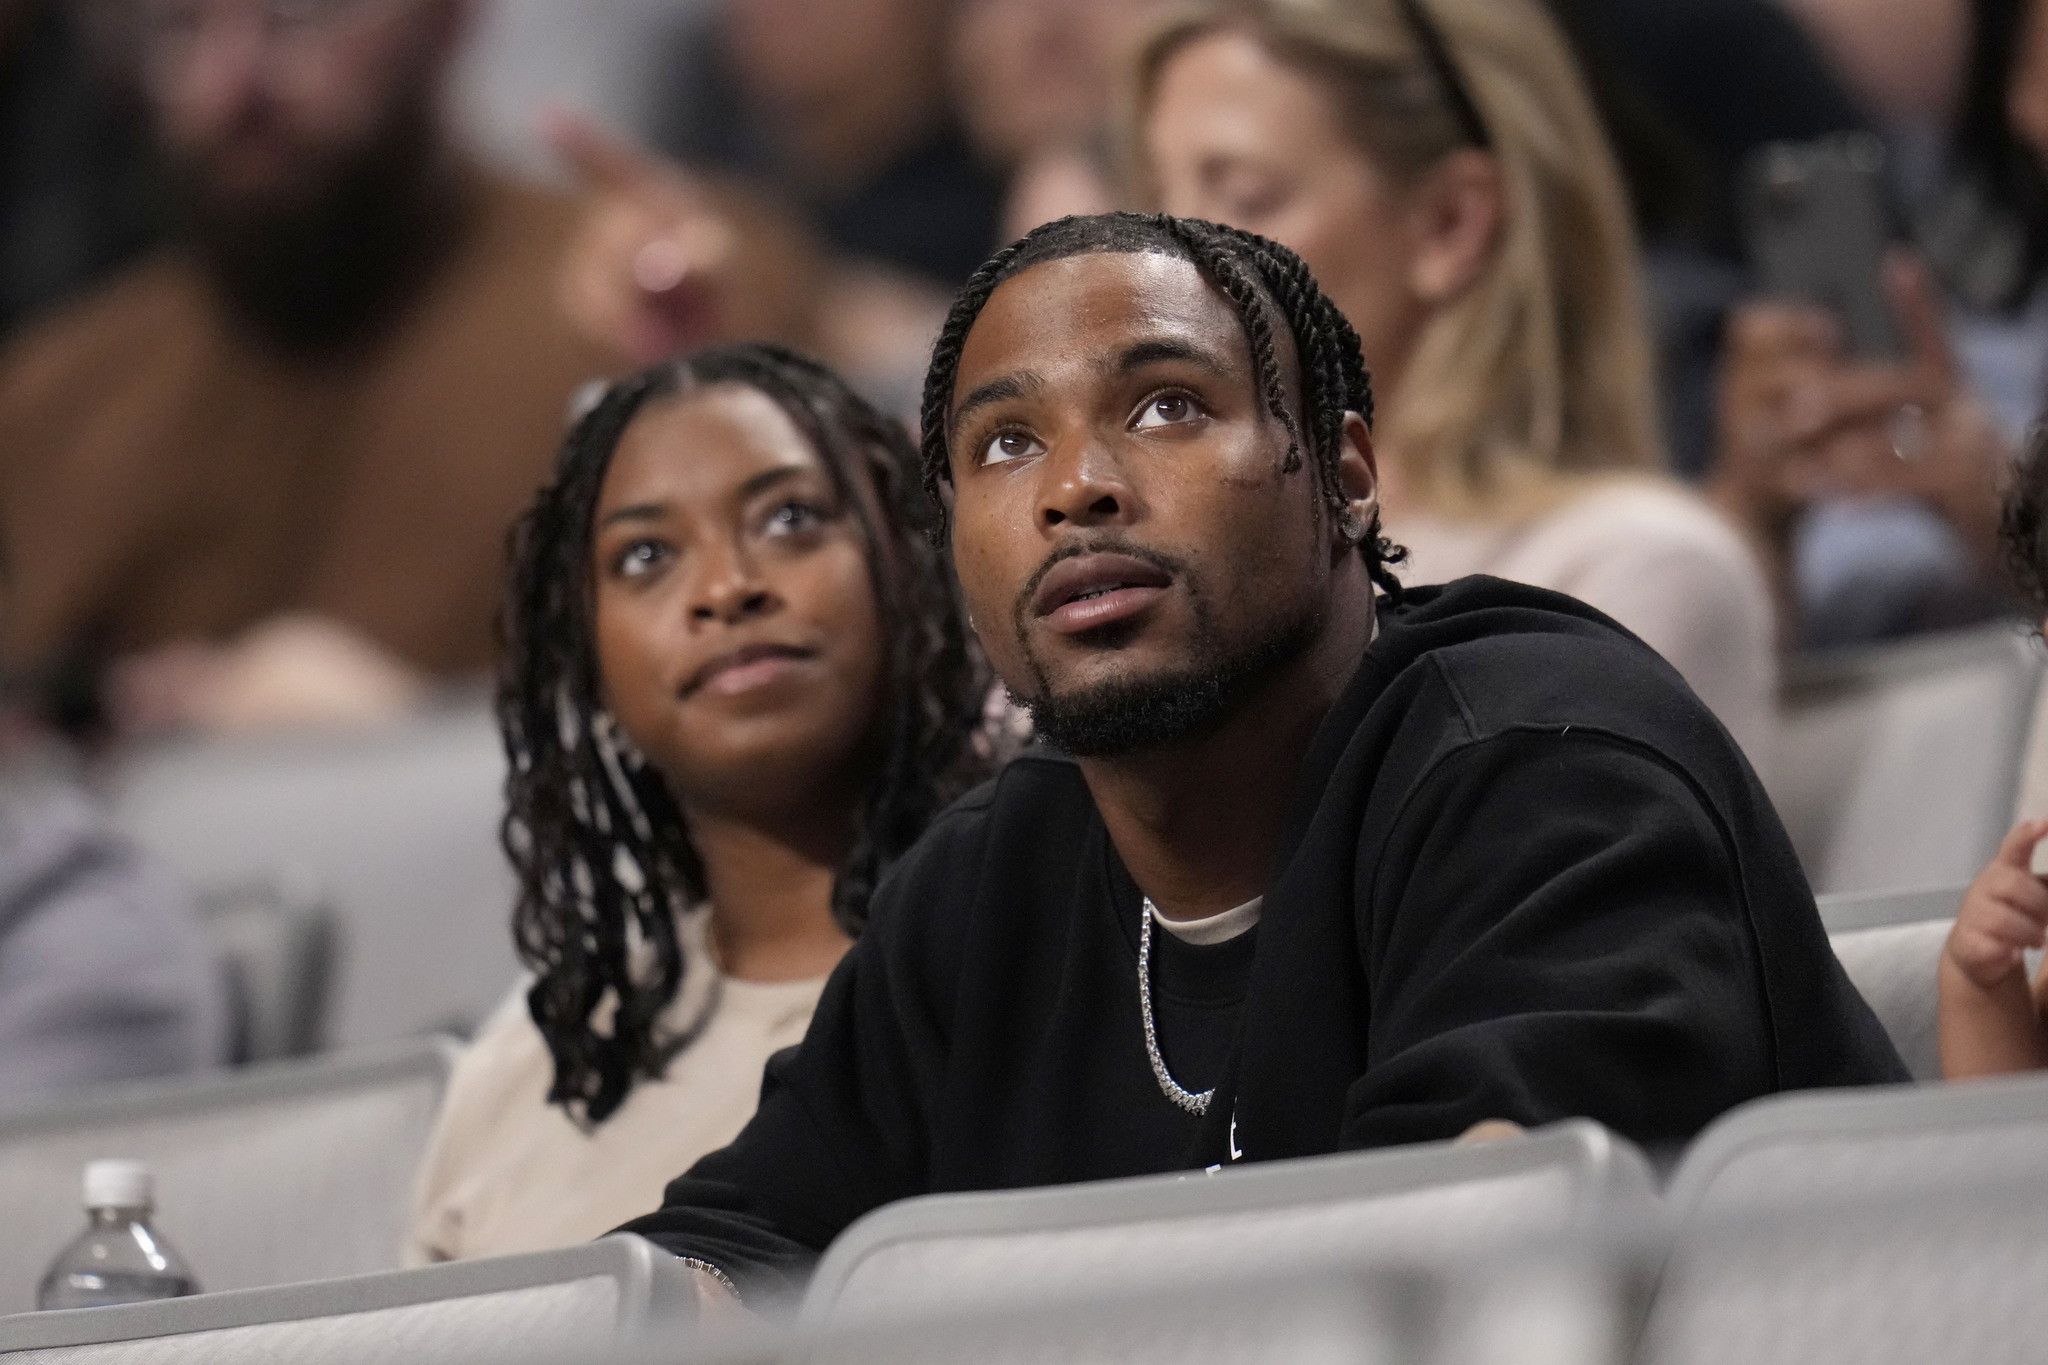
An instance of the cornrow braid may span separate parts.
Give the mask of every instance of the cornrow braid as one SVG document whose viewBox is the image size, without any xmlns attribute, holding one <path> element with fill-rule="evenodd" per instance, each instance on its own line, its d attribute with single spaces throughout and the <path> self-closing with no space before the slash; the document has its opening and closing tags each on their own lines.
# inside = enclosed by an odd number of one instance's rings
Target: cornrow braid
<svg viewBox="0 0 2048 1365">
<path fill-rule="evenodd" d="M 943 490 L 951 480 L 948 422 L 962 350 L 973 325 L 996 287 L 1032 266 L 1077 255 L 1101 253 L 1161 254 L 1189 261 L 1230 304 L 1244 332 L 1255 368 L 1260 397 L 1289 440 L 1282 468 L 1299 470 L 1305 452 L 1312 459 L 1323 503 L 1333 517 L 1341 517 L 1349 510 L 1339 474 L 1344 415 L 1356 411 L 1369 425 L 1373 417 L 1373 397 L 1357 334 L 1295 252 L 1262 236 L 1225 225 L 1162 214 L 1114 213 L 1061 219 L 1041 226 L 995 254 L 962 286 L 935 343 L 921 404 L 922 479 L 944 529 Z M 1399 601 L 1403 589 L 1391 570 L 1406 554 L 1382 535 L 1377 512 L 1357 542 L 1372 580 L 1392 600 Z M 1285 322 L 1301 379 L 1300 415 L 1289 402 L 1274 324 L 1275 314 Z"/>
<path fill-rule="evenodd" d="M 500 626 L 503 648 L 496 707 L 510 765 L 502 840 L 520 882 L 513 922 L 516 950 L 535 975 L 527 1005 L 555 1063 L 549 1099 L 586 1127 L 606 1120 L 641 1078 L 659 1077 L 686 1038 L 663 1036 L 662 1018 L 681 986 L 685 966 L 676 915 L 707 894 L 704 868 L 669 780 L 618 730 L 605 709 L 594 641 L 593 520 L 611 459 L 628 427 L 649 402 L 719 384 L 743 384 L 774 401 L 813 445 L 864 536 L 869 574 L 888 643 L 889 680 L 882 752 L 861 804 L 855 842 L 834 881 L 831 911 L 847 934 L 859 934 L 878 879 L 940 809 L 983 775 L 985 753 L 975 743 L 988 680 L 967 635 L 907 434 L 823 366 L 778 346 L 744 343 L 657 365 L 611 385 L 572 427 L 554 478 L 512 530 L 510 584 Z"/>
</svg>

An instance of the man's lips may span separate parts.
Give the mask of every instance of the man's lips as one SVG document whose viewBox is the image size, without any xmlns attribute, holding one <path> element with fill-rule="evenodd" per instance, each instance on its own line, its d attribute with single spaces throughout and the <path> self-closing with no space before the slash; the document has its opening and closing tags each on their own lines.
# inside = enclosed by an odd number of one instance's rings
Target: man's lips
<svg viewBox="0 0 2048 1365">
<path fill-rule="evenodd" d="M 739 694 L 776 681 L 798 664 L 815 657 L 815 651 L 785 644 L 763 643 L 750 645 L 713 659 L 696 671 L 681 689 L 681 695 L 687 697 L 702 691 L 718 695 Z"/>
<path fill-rule="evenodd" d="M 1032 600 L 1032 613 L 1052 629 L 1064 634 L 1079 634 L 1127 619 L 1148 607 L 1172 585 L 1172 576 L 1154 564 L 1129 555 L 1098 552 L 1061 561 L 1046 574 Z"/>
</svg>

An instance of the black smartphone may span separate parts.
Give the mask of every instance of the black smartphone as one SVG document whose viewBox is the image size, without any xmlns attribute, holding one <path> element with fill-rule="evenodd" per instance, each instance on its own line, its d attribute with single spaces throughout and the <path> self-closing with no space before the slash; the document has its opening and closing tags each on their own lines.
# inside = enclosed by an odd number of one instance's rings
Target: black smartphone
<svg viewBox="0 0 2048 1365">
<path fill-rule="evenodd" d="M 1859 132 L 1836 134 L 1806 142 L 1774 142 L 1749 155 L 1741 174 L 1740 211 L 1747 248 L 1762 289 L 1769 296 L 1806 302 L 1829 309 L 1840 322 L 1849 352 L 1863 359 L 1897 360 L 1905 357 L 1906 344 L 1883 283 L 1884 255 L 1896 237 L 1885 181 L 1885 148 L 1874 134 Z"/>
</svg>

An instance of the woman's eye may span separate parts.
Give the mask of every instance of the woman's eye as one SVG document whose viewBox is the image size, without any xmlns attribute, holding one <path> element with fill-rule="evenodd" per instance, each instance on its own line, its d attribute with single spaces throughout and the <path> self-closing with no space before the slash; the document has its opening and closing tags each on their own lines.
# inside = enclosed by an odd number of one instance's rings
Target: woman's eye
<svg viewBox="0 0 2048 1365">
<path fill-rule="evenodd" d="M 993 465 L 1030 457 L 1043 453 L 1044 447 L 1035 437 L 1020 431 L 1009 431 L 1000 433 L 991 438 L 984 450 L 982 461 L 983 465 Z"/>
<path fill-rule="evenodd" d="M 1184 423 L 1200 415 L 1200 410 L 1194 400 L 1183 394 L 1163 394 L 1147 401 L 1140 411 L 1134 425 L 1137 430 Z"/>
<path fill-rule="evenodd" d="M 790 501 L 776 507 L 770 514 L 767 525 L 770 534 L 791 534 L 811 529 L 823 523 L 827 519 L 821 510 L 809 504 L 798 501 Z"/>
<path fill-rule="evenodd" d="M 643 576 L 651 571 L 667 558 L 667 548 L 656 541 L 636 541 L 623 548 L 614 559 L 614 571 L 619 577 L 632 578 Z"/>
</svg>

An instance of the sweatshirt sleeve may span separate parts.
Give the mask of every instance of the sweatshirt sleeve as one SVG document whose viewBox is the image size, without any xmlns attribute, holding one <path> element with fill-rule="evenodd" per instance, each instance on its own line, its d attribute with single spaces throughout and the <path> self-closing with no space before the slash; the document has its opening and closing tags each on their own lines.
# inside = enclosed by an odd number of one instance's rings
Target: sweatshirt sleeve
<svg viewBox="0 0 2048 1365">
<path fill-rule="evenodd" d="M 1371 998 L 1367 1070 L 1345 1098 L 1346 1145 L 1371 1146 L 1454 1137 L 1474 1122 L 1498 1117 L 1529 1125 L 1586 1115 L 1646 1145 L 1678 1143 L 1733 1104 L 1777 1087 L 1757 944 L 1730 835 L 1691 782 L 1652 751 L 1598 731 L 1569 726 L 1499 733 L 1453 750 L 1416 783 L 1380 851 L 1361 850 L 1360 942 Z"/>
<path fill-rule="evenodd" d="M 928 1097 L 935 1093 L 944 1052 L 938 1018 L 918 987 L 928 977 L 920 961 L 935 945 L 890 913 L 917 894 L 892 877 L 879 892 L 868 929 L 833 972 L 801 1045 L 774 1055 L 767 1066 L 759 1111 L 730 1146 L 703 1158 L 666 1188 L 663 1208 L 620 1229 L 646 1237 L 674 1254 L 707 1262 L 730 1278 L 748 1299 L 792 1296 L 801 1289 L 816 1258 L 839 1231 L 870 1208 L 922 1191 L 929 1147 Z"/>
</svg>

